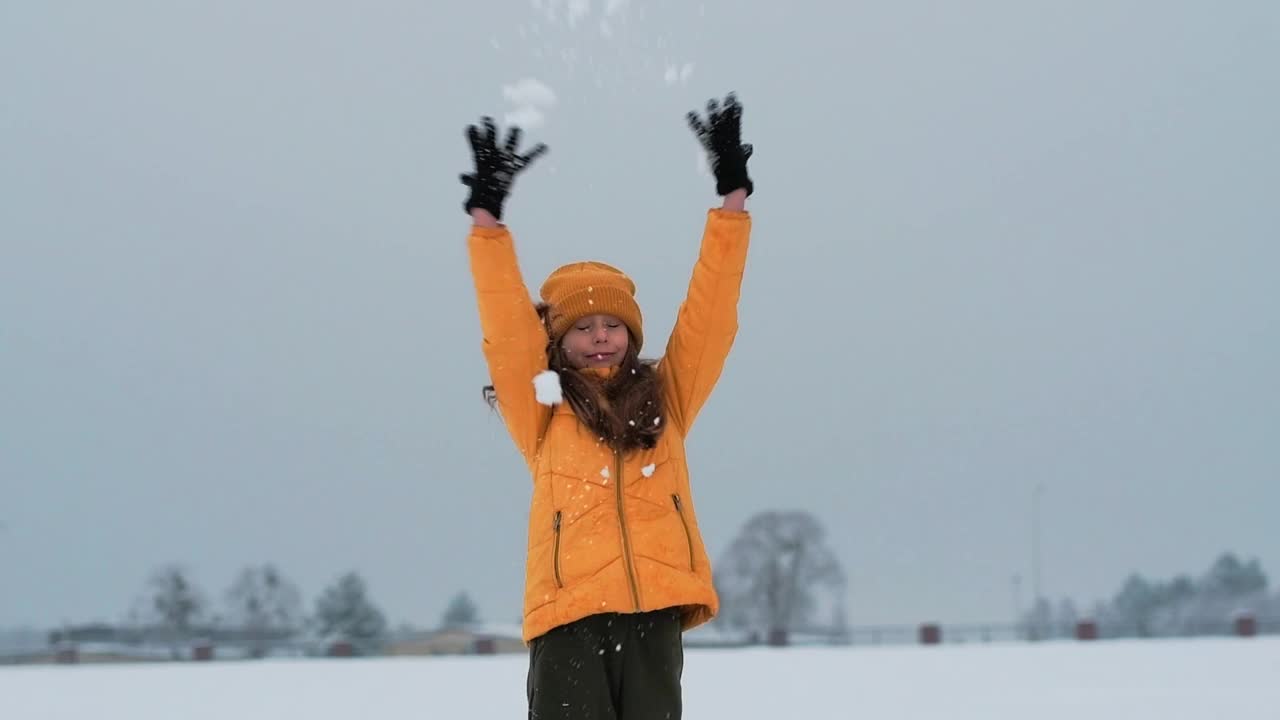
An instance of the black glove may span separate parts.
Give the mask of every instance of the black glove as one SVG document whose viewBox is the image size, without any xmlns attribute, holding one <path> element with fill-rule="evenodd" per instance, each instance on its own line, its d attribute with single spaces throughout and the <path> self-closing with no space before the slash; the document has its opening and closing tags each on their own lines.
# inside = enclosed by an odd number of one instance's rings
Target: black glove
<svg viewBox="0 0 1280 720">
<path fill-rule="evenodd" d="M 752 145 L 740 143 L 742 107 L 732 91 L 726 98 L 723 108 L 719 107 L 716 100 L 710 100 L 707 105 L 708 117 L 705 125 L 694 111 L 687 113 L 688 122 L 709 155 L 709 161 L 717 182 L 717 194 L 724 196 L 736 190 L 745 188 L 749 196 L 753 192 L 754 186 L 747 172 L 747 161 L 753 151 Z"/>
<path fill-rule="evenodd" d="M 497 145 L 497 130 L 492 117 L 482 117 L 484 134 L 474 125 L 468 126 L 468 135 L 475 161 L 475 173 L 461 175 L 461 182 L 472 189 L 464 204 L 464 209 L 468 214 L 475 208 L 485 209 L 500 220 L 502 216 L 502 207 L 514 181 L 516 174 L 523 170 L 535 159 L 549 150 L 545 144 L 540 143 L 524 155 L 516 154 L 516 148 L 521 136 L 521 128 L 513 126 L 509 131 L 506 142 L 500 149 Z"/>
</svg>

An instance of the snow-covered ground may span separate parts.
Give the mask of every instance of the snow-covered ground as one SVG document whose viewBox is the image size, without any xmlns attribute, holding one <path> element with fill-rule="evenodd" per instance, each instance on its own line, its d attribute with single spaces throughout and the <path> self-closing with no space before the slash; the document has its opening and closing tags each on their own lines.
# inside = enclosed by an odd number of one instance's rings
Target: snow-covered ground
<svg viewBox="0 0 1280 720">
<path fill-rule="evenodd" d="M 1082 719 L 1161 720 L 1217 718 L 1271 720 L 1280 719 L 1280 637 L 1028 644 L 717 650 L 687 650 L 685 674 L 685 717 L 696 719 L 846 718 L 1036 720 Z M 323 659 L 165 664 L 0 667 L 0 716 L 7 720 L 81 720 L 88 718 L 218 720 L 296 717 L 311 720 L 469 718 L 501 720 L 524 718 L 525 659 L 524 655 L 435 658 Z"/>
</svg>

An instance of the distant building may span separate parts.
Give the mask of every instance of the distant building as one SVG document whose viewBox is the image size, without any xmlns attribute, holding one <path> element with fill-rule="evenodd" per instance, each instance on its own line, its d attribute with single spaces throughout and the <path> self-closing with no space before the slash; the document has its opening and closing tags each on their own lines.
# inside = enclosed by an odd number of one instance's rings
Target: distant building
<svg viewBox="0 0 1280 720">
<path fill-rule="evenodd" d="M 395 656 L 449 655 L 524 653 L 528 651 L 523 639 L 520 626 L 481 625 L 455 628 L 444 628 L 428 631 L 408 633 L 397 636 L 385 648 L 385 654 Z"/>
</svg>

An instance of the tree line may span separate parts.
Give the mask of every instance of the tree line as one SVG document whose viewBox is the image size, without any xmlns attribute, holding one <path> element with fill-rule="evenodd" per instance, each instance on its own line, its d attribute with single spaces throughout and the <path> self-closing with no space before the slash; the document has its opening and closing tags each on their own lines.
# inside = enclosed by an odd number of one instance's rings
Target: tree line
<svg viewBox="0 0 1280 720">
<path fill-rule="evenodd" d="M 273 646 L 290 642 L 305 634 L 321 641 L 342 639 L 364 655 L 378 652 L 390 632 L 385 614 L 370 598 L 367 585 L 358 572 L 346 572 L 323 590 L 308 613 L 300 590 L 272 563 L 243 568 L 218 603 L 193 580 L 188 571 L 178 564 L 165 565 L 152 572 L 127 615 L 127 627 L 107 629 L 110 637 L 130 642 L 150 642 L 169 645 L 175 658 L 183 656 L 185 647 L 197 639 L 216 637 L 243 645 L 255 658 L 265 656 Z M 53 631 L 51 641 L 64 640 L 65 631 Z"/>
<path fill-rule="evenodd" d="M 180 565 L 162 566 L 151 575 L 128 617 L 132 639 L 169 644 L 176 658 L 195 639 L 212 636 L 238 644 L 258 658 L 303 636 L 323 644 L 343 640 L 358 654 L 379 654 L 393 635 L 385 614 L 371 598 L 368 587 L 358 572 L 346 572 L 323 589 L 308 612 L 296 585 L 270 563 L 243 568 L 217 604 L 194 583 Z M 848 582 L 842 565 L 827 543 L 825 529 L 813 514 L 801 511 L 765 511 L 750 518 L 717 561 L 714 581 L 722 607 L 714 625 L 769 642 L 800 632 L 840 639 L 848 633 L 844 605 Z M 1162 581 L 1131 573 L 1112 596 L 1083 611 L 1067 596 L 1055 604 L 1042 597 L 1017 622 L 1029 638 L 1072 637 L 1080 620 L 1092 620 L 1104 637 L 1157 637 L 1220 634 L 1243 611 L 1280 627 L 1280 592 L 1269 594 L 1269 581 L 1258 560 L 1243 561 L 1231 553 L 1223 553 L 1198 577 L 1184 574 Z M 456 593 L 444 612 L 438 628 L 472 628 L 482 621 L 477 604 L 464 592 Z"/>
<path fill-rule="evenodd" d="M 1077 622 L 1084 619 L 1092 620 L 1105 637 L 1179 637 L 1222 634 L 1239 615 L 1248 614 L 1259 620 L 1280 623 L 1280 592 L 1269 593 L 1269 580 L 1258 559 L 1243 561 L 1234 553 L 1224 552 L 1205 571 L 1196 576 L 1183 573 L 1164 580 L 1150 578 L 1135 572 L 1126 577 L 1111 598 L 1098 601 L 1082 612 L 1070 598 L 1062 598 L 1056 605 L 1043 597 L 1020 619 L 1033 637 L 1068 637 L 1074 633 Z"/>
</svg>

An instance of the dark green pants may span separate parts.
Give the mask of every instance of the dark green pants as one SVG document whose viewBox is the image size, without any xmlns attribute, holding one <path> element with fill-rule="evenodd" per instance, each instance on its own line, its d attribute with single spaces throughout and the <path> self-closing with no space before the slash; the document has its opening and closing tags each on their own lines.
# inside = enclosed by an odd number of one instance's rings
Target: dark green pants
<svg viewBox="0 0 1280 720">
<path fill-rule="evenodd" d="M 681 720 L 681 678 L 683 667 L 683 643 L 678 612 L 672 609 L 641 613 L 601 613 L 554 629 L 531 642 L 527 686 L 530 720 Z"/>
</svg>

